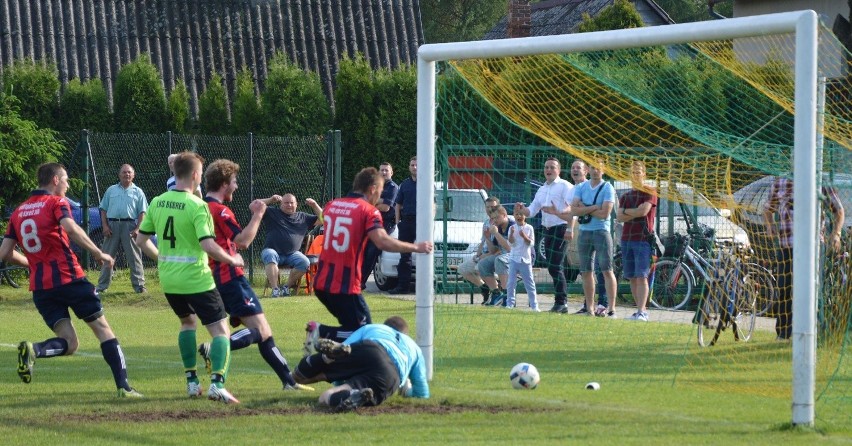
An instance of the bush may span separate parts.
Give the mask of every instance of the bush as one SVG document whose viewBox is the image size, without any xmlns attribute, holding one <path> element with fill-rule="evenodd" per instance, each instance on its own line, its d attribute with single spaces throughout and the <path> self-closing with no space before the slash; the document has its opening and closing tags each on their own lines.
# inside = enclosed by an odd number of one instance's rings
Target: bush
<svg viewBox="0 0 852 446">
<path fill-rule="evenodd" d="M 328 131 L 331 123 L 331 113 L 328 101 L 324 94 L 318 75 L 304 71 L 289 61 L 283 53 L 277 53 L 270 62 L 265 88 L 262 97 L 263 133 L 267 135 L 298 136 L 321 135 Z"/>
<path fill-rule="evenodd" d="M 189 109 L 189 96 L 187 88 L 183 79 L 178 79 L 174 88 L 169 95 L 167 102 L 167 129 L 179 133 L 183 133 L 186 128 L 186 124 L 190 114 Z"/>
<path fill-rule="evenodd" d="M 414 67 L 403 67 L 394 71 L 379 71 L 376 77 L 377 117 L 375 121 L 375 150 L 382 161 L 389 161 L 401 173 L 406 176 L 409 159 L 417 153 L 416 143 L 417 121 L 416 114 L 416 71 Z"/>
<path fill-rule="evenodd" d="M 166 112 L 165 95 L 158 69 L 151 63 L 150 58 L 147 54 L 141 54 L 136 60 L 122 67 L 117 76 L 114 91 L 114 117 L 117 131 L 122 132 L 157 133 L 164 132 L 166 125 Z"/>
<path fill-rule="evenodd" d="M 0 209 L 4 218 L 7 207 L 16 205 L 26 199 L 30 191 L 37 187 L 36 170 L 41 163 L 56 161 L 62 147 L 56 140 L 54 131 L 46 128 L 39 128 L 34 121 L 22 119 L 18 113 L 15 99 L 0 93 L 0 176 L 3 180 L 4 185 L 0 190 Z"/>
<path fill-rule="evenodd" d="M 362 55 L 358 54 L 354 59 L 347 58 L 341 61 L 336 78 L 334 128 L 341 130 L 342 143 L 343 183 L 347 184 L 361 168 L 370 165 L 377 165 L 383 161 L 382 154 L 375 151 L 375 127 L 377 123 L 376 95 L 373 71 Z"/>
<path fill-rule="evenodd" d="M 28 59 L 15 60 L 13 65 L 4 68 L 3 79 L 4 93 L 18 98 L 20 102 L 19 115 L 22 119 L 32 120 L 40 127 L 51 127 L 54 123 L 55 116 L 57 111 L 60 86 L 57 69 L 54 65 L 34 62 Z"/>
<path fill-rule="evenodd" d="M 199 98 L 199 104 L 198 127 L 200 133 L 206 135 L 221 135 L 226 134 L 229 126 L 227 114 L 227 99 L 221 76 L 215 73 L 211 77 L 206 88 Z"/>
<path fill-rule="evenodd" d="M 252 72 L 244 67 L 237 76 L 232 111 L 232 116 L 231 133 L 236 135 L 259 131 L 257 125 L 261 122 L 262 115 L 259 102 L 255 92 L 256 88 Z"/>
<path fill-rule="evenodd" d="M 100 79 L 91 79 L 83 83 L 78 79 L 72 79 L 66 87 L 60 101 L 60 112 L 56 121 L 56 129 L 61 130 L 80 130 L 85 128 L 95 131 L 111 131 L 111 117 L 109 110 L 107 94 Z"/>
</svg>

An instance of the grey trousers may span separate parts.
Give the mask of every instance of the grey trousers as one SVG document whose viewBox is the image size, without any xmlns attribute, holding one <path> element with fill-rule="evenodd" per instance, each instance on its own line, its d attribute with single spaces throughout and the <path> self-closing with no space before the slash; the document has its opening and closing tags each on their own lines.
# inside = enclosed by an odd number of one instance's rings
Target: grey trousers
<svg viewBox="0 0 852 446">
<path fill-rule="evenodd" d="M 136 227 L 136 221 L 108 221 L 112 233 L 111 237 L 105 237 L 101 249 L 108 254 L 115 257 L 120 246 L 123 249 L 127 263 L 130 269 L 132 286 L 137 291 L 144 286 L 145 282 L 141 253 L 141 249 L 136 246 L 129 232 Z M 112 278 L 112 271 L 108 265 L 104 265 L 99 278 L 97 288 L 99 290 L 106 290 L 110 285 Z"/>
</svg>

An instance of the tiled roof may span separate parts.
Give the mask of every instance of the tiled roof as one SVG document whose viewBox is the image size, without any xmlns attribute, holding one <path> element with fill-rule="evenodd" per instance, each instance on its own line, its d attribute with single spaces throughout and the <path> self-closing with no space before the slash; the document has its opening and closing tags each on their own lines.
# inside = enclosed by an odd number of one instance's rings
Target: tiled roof
<svg viewBox="0 0 852 446">
<path fill-rule="evenodd" d="M 417 47 L 424 42 L 419 0 L 56 0 L 50 1 L 0 0 L 0 71 L 17 59 L 49 60 L 58 64 L 60 80 L 101 78 L 112 101 L 112 85 L 121 66 L 135 59 L 138 54 L 148 52 L 161 73 L 166 90 L 170 91 L 178 78 L 186 81 L 193 111 L 197 111 L 197 100 L 214 70 L 225 79 L 229 95 L 233 90 L 236 75 L 243 65 L 253 70 L 257 82 L 262 85 L 267 75 L 267 61 L 278 51 L 283 51 L 295 64 L 319 74 L 326 92 L 330 98 L 340 58 L 362 52 L 374 68 L 382 67 L 391 68 L 416 62 Z"/>
<path fill-rule="evenodd" d="M 531 5 L 531 23 L 530 36 L 541 36 L 567 34 L 576 32 L 582 20 L 583 13 L 587 13 L 594 18 L 606 7 L 612 4 L 614 0 L 547 0 Z M 632 0 L 646 25 L 651 26 L 674 23 L 670 17 L 652 0 Z M 502 39 L 507 37 L 507 25 L 508 19 L 506 15 L 484 36 L 483 40 Z"/>
</svg>

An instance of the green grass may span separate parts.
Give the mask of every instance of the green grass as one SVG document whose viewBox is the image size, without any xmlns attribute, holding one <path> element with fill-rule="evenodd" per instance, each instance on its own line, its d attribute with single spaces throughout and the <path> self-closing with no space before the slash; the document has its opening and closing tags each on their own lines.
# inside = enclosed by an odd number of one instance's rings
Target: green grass
<svg viewBox="0 0 852 446">
<path fill-rule="evenodd" d="M 0 437 L 4 445 L 109 444 L 155 444 L 159 445 L 214 444 L 532 444 L 852 444 L 852 425 L 834 425 L 816 430 L 790 428 L 790 396 L 781 392 L 757 392 L 747 384 L 733 391 L 710 385 L 730 372 L 709 371 L 703 376 L 698 366 L 684 366 L 684 359 L 693 355 L 681 340 L 683 328 L 665 323 L 643 325 L 641 351 L 621 352 L 614 348 L 602 349 L 570 337 L 589 330 L 583 324 L 603 321 L 568 319 L 564 316 L 445 306 L 436 311 L 436 358 L 431 400 L 390 399 L 380 410 L 365 408 L 354 414 L 331 414 L 315 407 L 316 397 L 328 384 L 320 384 L 314 394 L 282 392 L 278 379 L 253 347 L 233 353 L 228 388 L 244 403 L 235 407 L 186 398 L 177 342 L 178 321 L 165 302 L 155 278 L 148 280 L 149 295 L 135 295 L 125 277 L 119 277 L 103 300 L 107 317 L 124 349 L 132 384 L 148 397 L 144 401 L 115 399 L 111 376 L 94 337 L 80 320 L 74 320 L 82 343 L 75 356 L 36 361 L 33 384 L 22 385 L 14 371 L 16 354 L 14 346 L 22 339 L 39 341 L 51 336 L 25 292 L 0 285 L 0 364 L 6 372 L 0 373 Z M 278 345 L 293 367 L 298 363 L 305 320 L 334 321 L 314 297 L 301 296 L 287 299 L 262 299 Z M 508 368 L 522 360 L 539 365 L 543 381 L 535 391 L 514 391 L 508 383 Z M 376 322 L 396 313 L 414 321 L 414 302 L 367 296 Z M 770 367 L 759 361 L 763 352 L 754 350 L 759 366 L 737 383 L 758 383 L 771 375 Z M 593 379 L 602 383 L 601 391 L 585 391 L 582 384 Z M 502 342 L 505 336 L 526 335 L 525 342 Z M 563 342 L 549 342 L 557 333 L 567 334 Z M 723 348 L 710 354 L 725 357 Z M 199 330 L 199 341 L 207 337 Z"/>
</svg>

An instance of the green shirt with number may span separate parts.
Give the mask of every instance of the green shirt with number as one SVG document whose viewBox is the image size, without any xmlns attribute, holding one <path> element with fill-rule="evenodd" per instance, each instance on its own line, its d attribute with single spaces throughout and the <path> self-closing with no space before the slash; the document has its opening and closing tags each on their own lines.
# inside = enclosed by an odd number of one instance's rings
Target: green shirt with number
<svg viewBox="0 0 852 446">
<path fill-rule="evenodd" d="M 172 294 L 194 294 L 212 290 L 215 286 L 211 270 L 208 265 L 208 256 L 199 243 L 206 238 L 215 238 L 214 224 L 207 203 L 193 194 L 176 190 L 167 192 L 154 198 L 151 203 L 140 227 L 140 232 L 150 235 L 157 234 L 159 255 L 158 264 L 160 281 L 164 292 Z"/>
</svg>

